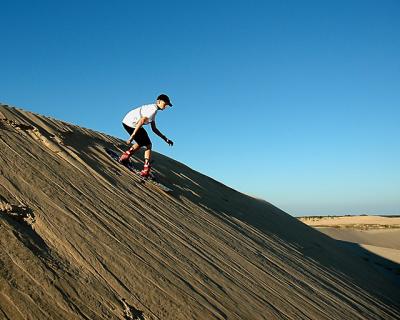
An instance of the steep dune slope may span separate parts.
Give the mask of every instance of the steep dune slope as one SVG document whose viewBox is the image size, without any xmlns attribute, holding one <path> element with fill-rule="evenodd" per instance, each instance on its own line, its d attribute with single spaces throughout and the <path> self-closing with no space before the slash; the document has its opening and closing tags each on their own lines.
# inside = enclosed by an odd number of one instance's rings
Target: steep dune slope
<svg viewBox="0 0 400 320">
<path fill-rule="evenodd" d="M 111 159 L 104 150 L 105 146 L 120 153 L 123 141 L 107 135 L 18 109 L 0 106 L 0 318 L 21 319 L 195 319 L 399 319 L 400 287 L 381 275 L 363 259 L 362 247 L 356 256 L 337 245 L 335 241 L 305 225 L 267 202 L 251 198 L 160 154 L 154 154 L 156 173 L 161 181 L 175 191 L 167 194 L 149 184 L 142 184 L 140 179 Z M 134 161 L 141 167 L 139 157 Z"/>
</svg>

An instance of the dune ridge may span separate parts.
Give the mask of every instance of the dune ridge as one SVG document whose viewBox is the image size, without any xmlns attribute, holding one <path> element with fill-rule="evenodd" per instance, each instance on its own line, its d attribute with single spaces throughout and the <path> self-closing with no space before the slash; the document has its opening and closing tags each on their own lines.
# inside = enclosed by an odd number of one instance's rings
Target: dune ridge
<svg viewBox="0 0 400 320">
<path fill-rule="evenodd" d="M 166 193 L 149 184 L 143 184 L 140 179 L 114 161 L 104 151 L 104 147 L 120 152 L 124 147 L 123 141 L 102 133 L 12 107 L 0 105 L 0 202 L 0 318 L 11 319 L 113 319 L 393 319 L 399 319 L 400 301 L 399 286 L 376 272 L 363 258 L 362 247 L 356 254 L 337 245 L 335 241 L 298 221 L 270 203 L 240 193 L 168 157 L 155 153 L 155 173 L 163 184 L 171 188 L 174 192 Z M 141 165 L 141 156 L 133 158 L 135 164 Z"/>
</svg>

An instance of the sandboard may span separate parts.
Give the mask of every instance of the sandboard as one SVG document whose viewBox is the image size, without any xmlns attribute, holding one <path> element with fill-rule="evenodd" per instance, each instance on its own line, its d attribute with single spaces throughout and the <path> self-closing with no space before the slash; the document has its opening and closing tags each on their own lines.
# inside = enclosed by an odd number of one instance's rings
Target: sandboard
<svg viewBox="0 0 400 320">
<path fill-rule="evenodd" d="M 171 192 L 172 190 L 159 182 L 154 174 L 151 173 L 149 177 L 143 177 L 140 175 L 140 171 L 134 167 L 133 163 L 130 160 L 127 164 L 123 164 L 119 162 L 119 157 L 118 153 L 110 149 L 106 148 L 104 148 L 107 153 L 110 157 L 121 165 L 125 167 L 130 171 L 136 175 L 138 177 L 139 177 L 142 183 L 149 183 L 153 185 L 166 192 Z"/>
</svg>

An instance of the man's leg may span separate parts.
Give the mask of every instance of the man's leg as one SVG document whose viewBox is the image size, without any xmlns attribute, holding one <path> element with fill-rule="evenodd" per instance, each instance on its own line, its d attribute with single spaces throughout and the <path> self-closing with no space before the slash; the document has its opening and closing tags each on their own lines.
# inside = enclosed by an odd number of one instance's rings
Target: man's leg
<svg viewBox="0 0 400 320">
<path fill-rule="evenodd" d="M 139 144 L 135 143 L 129 150 L 131 153 L 131 155 L 136 152 L 136 151 L 140 149 L 140 148 Z"/>
<path fill-rule="evenodd" d="M 130 149 L 124 152 L 121 156 L 119 160 L 122 163 L 127 162 L 132 154 L 133 154 L 138 150 L 140 149 L 140 145 L 136 143 L 130 148 Z"/>
<path fill-rule="evenodd" d="M 144 160 L 144 167 L 140 174 L 144 177 L 148 177 L 150 173 L 150 168 L 151 168 L 150 164 L 151 156 L 151 151 L 152 145 L 150 144 L 148 145 L 146 145 L 146 149 L 144 155 L 145 159 Z"/>
<path fill-rule="evenodd" d="M 146 149 L 144 155 L 145 161 L 145 165 L 150 163 L 151 155 L 152 144 L 148 144 L 150 145 L 146 145 Z"/>
</svg>

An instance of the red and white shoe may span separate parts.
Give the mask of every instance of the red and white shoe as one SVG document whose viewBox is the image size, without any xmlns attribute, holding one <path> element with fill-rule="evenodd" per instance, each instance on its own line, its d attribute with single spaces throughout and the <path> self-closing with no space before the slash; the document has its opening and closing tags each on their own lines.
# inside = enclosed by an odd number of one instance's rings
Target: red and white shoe
<svg viewBox="0 0 400 320">
<path fill-rule="evenodd" d="M 141 176 L 144 177 L 149 177 L 150 173 L 151 166 L 149 165 L 151 164 L 145 164 L 143 169 L 140 173 Z"/>
<path fill-rule="evenodd" d="M 129 159 L 131 155 L 132 154 L 130 149 L 126 151 L 120 156 L 119 161 L 121 164 L 125 164 L 128 163 Z"/>
</svg>

